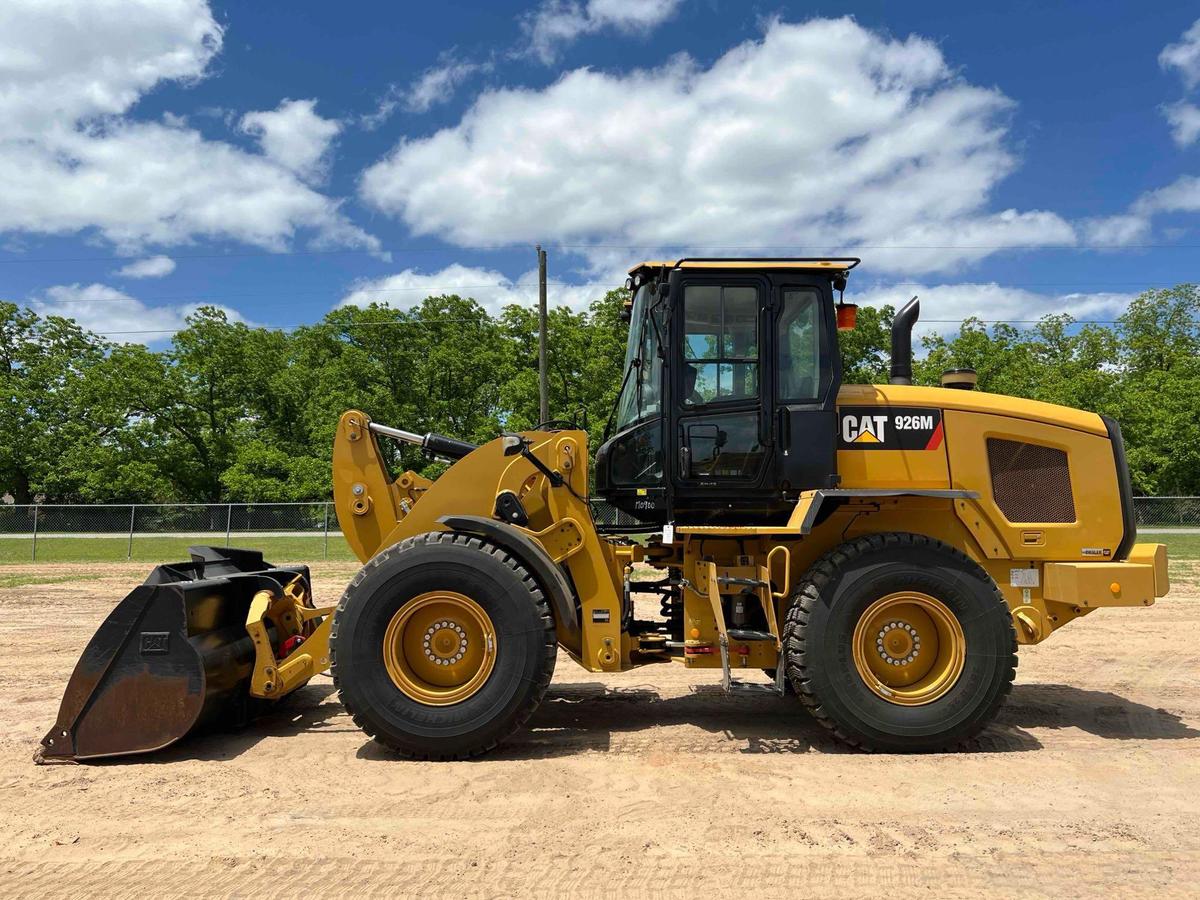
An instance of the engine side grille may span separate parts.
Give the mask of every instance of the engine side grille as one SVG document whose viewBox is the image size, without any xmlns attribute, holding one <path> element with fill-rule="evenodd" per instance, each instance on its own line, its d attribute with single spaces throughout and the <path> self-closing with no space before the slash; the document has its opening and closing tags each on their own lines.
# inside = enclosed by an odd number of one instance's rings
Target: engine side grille
<svg viewBox="0 0 1200 900">
<path fill-rule="evenodd" d="M 1013 523 L 1067 523 L 1076 521 L 1076 515 L 1067 457 L 1065 451 L 1045 446 L 995 438 L 987 438 L 987 447 L 994 499 L 1004 516 Z"/>
</svg>

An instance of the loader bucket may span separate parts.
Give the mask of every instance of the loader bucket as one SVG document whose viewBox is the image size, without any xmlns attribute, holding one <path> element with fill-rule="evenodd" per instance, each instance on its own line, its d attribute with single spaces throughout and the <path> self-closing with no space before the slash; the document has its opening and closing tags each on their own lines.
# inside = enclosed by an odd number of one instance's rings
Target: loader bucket
<svg viewBox="0 0 1200 900">
<path fill-rule="evenodd" d="M 164 748 L 201 727 L 218 723 L 243 724 L 267 703 L 250 697 L 249 686 L 256 650 L 246 628 L 247 611 L 257 590 L 279 591 L 299 574 L 309 584 L 309 574 L 306 566 L 277 567 L 265 562 L 260 552 L 230 548 L 190 547 L 191 562 L 160 565 L 110 612 L 86 647 L 68 683 L 54 727 L 41 742 L 41 759 L 82 760 L 152 751 Z"/>
</svg>

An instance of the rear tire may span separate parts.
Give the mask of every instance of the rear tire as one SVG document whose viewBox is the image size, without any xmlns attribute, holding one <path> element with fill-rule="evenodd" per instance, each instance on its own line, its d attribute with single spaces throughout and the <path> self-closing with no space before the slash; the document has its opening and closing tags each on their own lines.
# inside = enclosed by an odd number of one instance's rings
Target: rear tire
<svg viewBox="0 0 1200 900">
<path fill-rule="evenodd" d="M 412 537 L 379 553 L 358 573 L 345 592 L 335 612 L 330 641 L 332 674 L 341 700 L 357 725 L 377 741 L 404 756 L 421 759 L 462 759 L 488 751 L 526 722 L 540 703 L 551 680 L 556 656 L 555 629 L 547 601 L 531 574 L 510 554 L 483 539 L 464 534 L 437 532 Z M 430 652 L 430 633 L 439 628 L 433 651 L 442 639 L 450 655 L 436 659 Z M 461 665 L 469 668 L 459 680 L 451 676 Z M 431 608 L 435 614 L 432 623 L 425 621 Z"/>
<path fill-rule="evenodd" d="M 789 681 L 816 719 L 845 743 L 864 749 L 892 752 L 938 751 L 954 747 L 978 733 L 995 716 L 1015 677 L 1016 638 L 1008 607 L 989 575 L 965 554 L 939 541 L 918 534 L 890 533 L 859 538 L 834 549 L 815 563 L 796 587 L 784 629 Z"/>
</svg>

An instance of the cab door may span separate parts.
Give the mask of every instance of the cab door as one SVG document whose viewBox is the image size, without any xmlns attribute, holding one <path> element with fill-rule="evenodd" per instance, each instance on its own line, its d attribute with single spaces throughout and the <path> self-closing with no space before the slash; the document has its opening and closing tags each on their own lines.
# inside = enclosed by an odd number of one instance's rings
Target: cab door
<svg viewBox="0 0 1200 900">
<path fill-rule="evenodd" d="M 775 449 L 779 488 L 786 492 L 835 486 L 837 430 L 836 397 L 841 378 L 841 364 L 837 346 L 836 316 L 828 283 L 782 283 L 776 286 L 771 342 L 774 358 L 772 369 L 775 416 Z"/>
<path fill-rule="evenodd" d="M 763 495 L 772 493 L 773 469 L 769 399 L 764 407 L 764 354 L 770 327 L 771 283 L 763 277 L 737 275 L 716 277 L 691 276 L 681 279 L 674 331 L 673 378 L 674 435 L 677 451 L 673 467 L 674 508 L 679 511 L 710 512 L 763 508 Z"/>
</svg>

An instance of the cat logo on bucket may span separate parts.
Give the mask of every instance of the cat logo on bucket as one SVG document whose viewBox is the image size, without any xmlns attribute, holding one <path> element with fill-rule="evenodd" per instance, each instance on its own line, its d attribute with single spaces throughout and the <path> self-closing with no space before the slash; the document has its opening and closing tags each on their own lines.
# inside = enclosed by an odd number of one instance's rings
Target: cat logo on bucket
<svg viewBox="0 0 1200 900">
<path fill-rule="evenodd" d="M 846 450 L 937 450 L 942 446 L 944 436 L 941 410 L 932 408 L 871 407 L 842 407 L 839 411 L 838 449 Z"/>
</svg>

